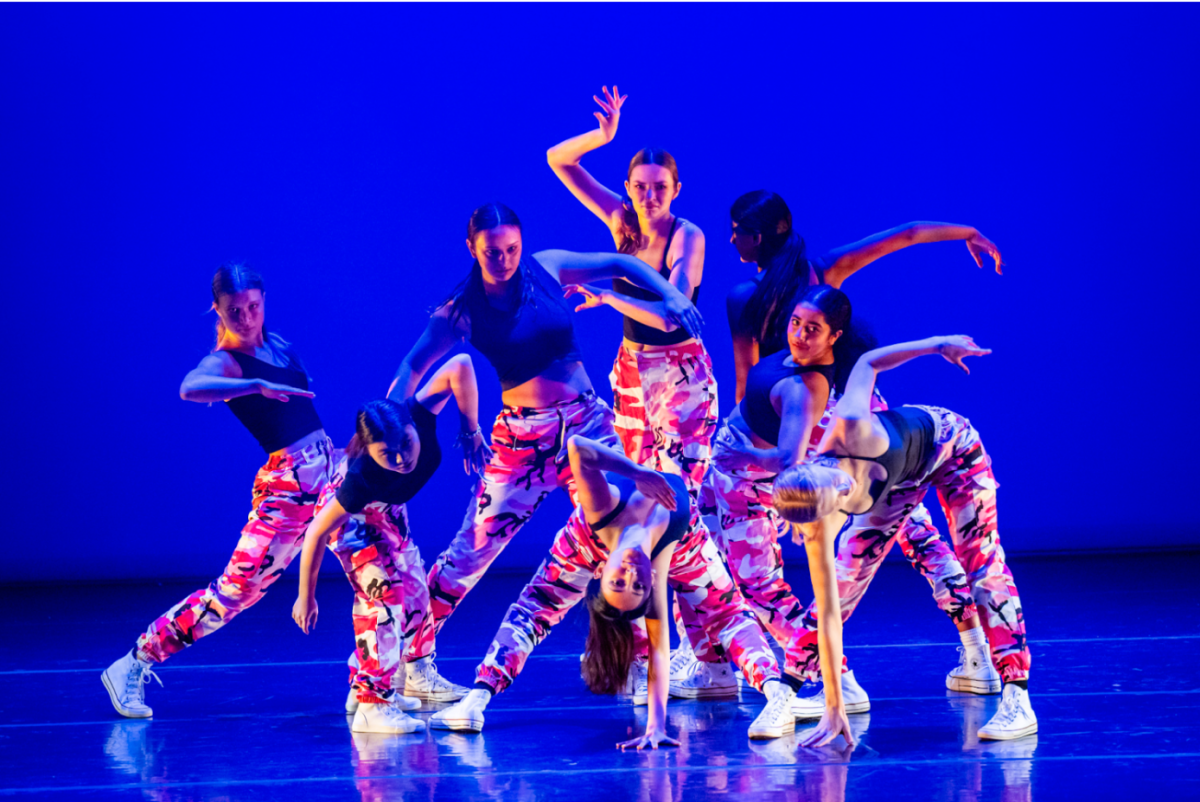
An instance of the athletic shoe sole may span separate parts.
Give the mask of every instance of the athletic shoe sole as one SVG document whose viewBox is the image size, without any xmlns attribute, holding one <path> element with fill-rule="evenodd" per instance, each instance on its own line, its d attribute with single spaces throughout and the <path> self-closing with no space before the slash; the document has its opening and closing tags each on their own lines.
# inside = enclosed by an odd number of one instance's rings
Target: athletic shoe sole
<svg viewBox="0 0 1200 802">
<path fill-rule="evenodd" d="M 434 729 L 476 733 L 481 732 L 484 725 L 484 720 L 482 716 L 477 717 L 445 718 L 431 719 L 430 726 Z"/>
<path fill-rule="evenodd" d="M 946 686 L 948 690 L 979 695 L 990 695 L 999 694 L 1002 689 L 1002 683 L 999 677 L 993 680 L 972 679 L 947 675 L 946 680 Z"/>
<path fill-rule="evenodd" d="M 752 729 L 747 733 L 750 740 L 768 740 L 780 738 L 795 731 L 795 725 L 794 720 L 775 728 L 770 728 L 756 731 Z"/>
<path fill-rule="evenodd" d="M 107 676 L 107 672 L 102 672 L 101 678 L 105 688 L 108 692 L 111 701 L 116 711 L 123 717 L 135 719 L 143 719 L 152 717 L 152 710 L 143 714 L 131 712 L 127 708 L 123 708 L 119 701 L 119 696 L 111 684 Z"/>
<path fill-rule="evenodd" d="M 415 690 L 410 687 L 406 686 L 403 692 L 403 696 L 425 701 L 438 702 L 450 702 L 457 701 L 465 697 L 470 689 L 465 689 L 461 691 L 425 692 Z"/>
<path fill-rule="evenodd" d="M 738 685 L 734 685 L 700 688 L 694 688 L 678 687 L 674 685 L 670 686 L 669 694 L 672 698 L 687 699 L 733 698 L 738 695 Z"/>
<path fill-rule="evenodd" d="M 1009 732 L 993 733 L 988 733 L 982 729 L 977 733 L 980 740 L 992 740 L 996 741 L 1007 740 L 1012 740 L 1027 736 L 1036 733 L 1038 729 L 1037 723 L 1036 722 L 1021 729 Z"/>
<path fill-rule="evenodd" d="M 423 723 L 418 721 L 418 726 L 411 729 L 404 729 L 384 727 L 372 728 L 363 727 L 362 728 L 352 725 L 351 730 L 358 733 L 385 734 L 411 734 L 424 731 L 425 727 Z"/>
</svg>

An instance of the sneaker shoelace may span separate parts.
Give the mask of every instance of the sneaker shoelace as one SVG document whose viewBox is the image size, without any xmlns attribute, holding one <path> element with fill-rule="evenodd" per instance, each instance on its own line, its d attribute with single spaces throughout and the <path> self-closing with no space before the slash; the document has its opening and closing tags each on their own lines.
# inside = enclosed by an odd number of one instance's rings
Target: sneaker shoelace
<svg viewBox="0 0 1200 802">
<path fill-rule="evenodd" d="M 671 658 L 670 667 L 671 674 L 677 673 L 685 667 L 692 663 L 697 662 L 691 649 L 683 647 L 680 647 Z"/>
<path fill-rule="evenodd" d="M 1003 699 L 1000 708 L 997 713 L 996 717 L 1001 725 L 1009 725 L 1014 722 L 1020 711 L 1020 707 L 1017 694 L 1012 694 Z"/>
<path fill-rule="evenodd" d="M 139 704 L 144 704 L 144 686 L 154 680 L 162 687 L 161 679 L 147 666 L 143 666 L 141 662 L 135 659 L 135 670 L 131 671 L 127 676 L 126 697 Z"/>
<path fill-rule="evenodd" d="M 790 706 L 792 697 L 783 693 L 779 693 L 772 699 L 767 704 L 759 718 L 768 722 L 773 722 L 780 717 L 785 707 L 787 707 L 790 716 Z"/>
</svg>

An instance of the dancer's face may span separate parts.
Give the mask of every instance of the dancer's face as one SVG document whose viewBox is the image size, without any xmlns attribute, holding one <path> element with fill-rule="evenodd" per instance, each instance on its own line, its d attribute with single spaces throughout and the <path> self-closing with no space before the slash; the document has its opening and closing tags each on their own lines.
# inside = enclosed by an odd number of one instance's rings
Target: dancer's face
<svg viewBox="0 0 1200 802">
<path fill-rule="evenodd" d="M 230 294 L 219 295 L 215 310 L 226 330 L 234 334 L 243 341 L 255 341 L 261 338 L 265 312 L 265 295 L 260 289 L 250 289 Z"/>
<path fill-rule="evenodd" d="M 519 269 L 522 247 L 521 228 L 511 225 L 502 225 L 495 228 L 479 232 L 473 241 L 467 242 L 471 254 L 479 263 L 487 279 L 492 283 L 503 283 L 511 279 Z"/>
<path fill-rule="evenodd" d="M 670 214 L 670 203 L 678 196 L 681 186 L 675 182 L 670 170 L 661 165 L 651 164 L 642 164 L 633 168 L 624 186 L 632 202 L 635 211 L 641 218 L 652 219 Z"/>
<path fill-rule="evenodd" d="M 407 424 L 399 435 L 368 445 L 367 452 L 378 465 L 386 470 L 404 474 L 410 473 L 416 466 L 420 455 L 420 439 L 413 424 Z"/>
<path fill-rule="evenodd" d="M 645 552 L 637 548 L 616 549 L 606 563 L 601 576 L 601 591 L 607 603 L 622 611 L 634 610 L 645 601 L 652 589 L 652 573 L 650 560 Z"/>
<path fill-rule="evenodd" d="M 792 357 L 797 364 L 819 364 L 831 354 L 833 346 L 843 332 L 833 332 L 821 311 L 802 302 L 795 307 L 789 321 L 787 337 Z"/>
<path fill-rule="evenodd" d="M 732 233 L 730 241 L 735 247 L 739 255 L 740 260 L 745 263 L 754 263 L 758 261 L 761 242 L 762 238 L 760 233 L 750 233 L 740 230 L 737 222 L 732 220 Z"/>
</svg>

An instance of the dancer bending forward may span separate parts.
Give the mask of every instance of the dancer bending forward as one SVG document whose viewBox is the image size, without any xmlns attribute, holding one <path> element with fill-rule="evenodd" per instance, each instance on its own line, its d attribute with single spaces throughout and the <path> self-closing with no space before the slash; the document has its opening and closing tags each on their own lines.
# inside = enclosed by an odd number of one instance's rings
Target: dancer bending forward
<svg viewBox="0 0 1200 802">
<path fill-rule="evenodd" d="M 353 620 L 356 644 L 347 712 L 354 712 L 353 732 L 413 732 L 424 729 L 424 723 L 403 713 L 421 706 L 420 699 L 397 694 L 393 688 L 397 685 L 438 702 L 449 699 L 431 695 L 417 672 L 421 666 L 403 662 L 405 646 L 428 618 L 429 598 L 423 562 L 411 535 L 406 505 L 427 483 L 440 464 L 442 455 L 436 435 L 436 417 L 453 394 L 459 408 L 466 469 L 480 471 L 491 454 L 486 445 L 470 435 L 477 429 L 477 386 L 471 361 L 468 355 L 457 355 L 438 370 L 416 396 L 401 404 L 388 400 L 370 401 L 359 410 L 355 433 L 329 484 L 321 494 L 315 518 L 309 529 L 301 559 L 299 594 L 293 610 L 293 618 L 305 633 L 315 627 L 318 611 L 315 593 L 324 546 L 327 542 L 338 558 L 354 590 Z"/>
<path fill-rule="evenodd" d="M 317 497 L 330 478 L 332 445 L 313 406 L 307 373 L 292 347 L 276 334 L 268 334 L 265 325 L 265 292 L 261 275 L 237 264 L 220 267 L 212 281 L 213 308 L 218 316 L 216 349 L 185 377 L 180 390 L 182 399 L 203 403 L 225 401 L 238 420 L 253 434 L 269 457 L 254 479 L 251 514 L 224 573 L 204 589 L 197 590 L 154 621 L 140 637 L 134 649 L 104 671 L 101 678 L 118 713 L 131 718 L 148 718 L 153 712 L 144 700 L 144 683 L 157 678 L 149 668 L 222 627 L 240 613 L 257 603 L 300 551 L 305 531 L 313 516 Z"/>
<path fill-rule="evenodd" d="M 877 374 L 922 355 L 938 354 L 967 371 L 963 358 L 988 354 L 968 337 L 954 335 L 871 350 L 858 360 L 835 410 L 835 417 L 822 439 L 817 461 L 785 470 L 775 481 L 773 501 L 778 514 L 795 525 L 794 536 L 807 549 L 815 599 L 799 649 L 808 655 L 803 671 L 807 677 L 824 676 L 826 710 L 817 729 L 805 744 L 822 744 L 849 730 L 840 679 L 842 662 L 842 625 L 865 592 L 879 561 L 835 566 L 834 542 L 850 517 L 844 542 L 862 541 L 868 536 L 889 543 L 930 487 L 936 488 L 955 542 L 974 540 L 982 544 L 972 552 L 979 556 L 964 566 L 975 604 L 969 604 L 963 618 L 969 622 L 979 608 L 987 612 L 982 622 L 995 664 L 1005 682 L 1000 710 L 978 733 L 983 739 L 1011 739 L 1037 732 L 1037 723 L 1026 692 L 1030 661 L 1020 600 L 1011 574 L 1004 562 L 996 524 L 995 492 L 997 484 L 978 434 L 966 419 L 943 408 L 908 406 L 872 414 L 870 402 Z"/>
<path fill-rule="evenodd" d="M 646 734 L 618 746 L 639 748 L 679 744 L 665 733 L 669 654 L 667 632 L 661 621 L 666 613 L 668 585 L 676 592 L 689 632 L 704 630 L 707 640 L 739 666 L 748 682 L 768 696 L 768 704 L 749 728 L 751 739 L 777 738 L 795 729 L 790 704 L 799 683 L 783 677 L 756 620 L 737 591 L 681 478 L 641 467 L 613 449 L 578 436 L 569 440 L 569 458 L 578 483 L 578 506 L 556 538 L 549 556 L 509 610 L 477 673 L 475 687 L 465 699 L 430 718 L 434 728 L 478 732 L 484 724 L 483 712 L 493 695 L 510 686 L 531 652 L 574 605 L 585 598 L 589 581 L 599 576 L 601 591 L 588 602 L 591 621 L 584 661 L 584 677 L 594 692 L 615 693 L 622 687 L 638 652 L 649 653 L 649 709 Z M 646 639 L 630 624 L 644 617 Z"/>
</svg>

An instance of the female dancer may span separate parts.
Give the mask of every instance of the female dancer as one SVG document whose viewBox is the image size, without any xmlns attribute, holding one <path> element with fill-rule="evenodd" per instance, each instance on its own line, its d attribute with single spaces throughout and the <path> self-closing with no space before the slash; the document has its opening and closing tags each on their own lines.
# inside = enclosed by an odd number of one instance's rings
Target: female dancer
<svg viewBox="0 0 1200 802">
<path fill-rule="evenodd" d="M 186 375 L 180 389 L 182 399 L 203 403 L 223 400 L 269 455 L 266 463 L 257 473 L 253 487 L 252 512 L 230 561 L 221 577 L 172 607 L 140 636 L 134 649 L 107 668 L 101 678 L 118 713 L 129 718 L 147 718 L 153 714 L 144 699 L 144 683 L 157 678 L 149 668 L 218 629 L 258 601 L 300 551 L 305 531 L 313 516 L 316 499 L 330 477 L 332 447 L 313 405 L 308 376 L 292 347 L 277 334 L 268 334 L 265 327 L 265 291 L 261 276 L 240 264 L 221 266 L 212 280 L 213 308 L 218 316 L 216 349 Z"/>
<path fill-rule="evenodd" d="M 434 728 L 479 732 L 484 724 L 483 712 L 492 696 L 512 684 L 532 650 L 585 594 L 590 581 L 599 575 L 601 591 L 589 602 L 590 624 L 583 674 L 593 692 L 614 693 L 623 686 L 638 651 L 649 651 L 649 711 L 645 735 L 618 745 L 619 749 L 679 744 L 665 732 L 668 673 L 667 637 L 659 621 L 666 612 L 668 584 L 675 590 L 689 631 L 702 631 L 740 666 L 747 680 L 768 696 L 768 704 L 751 725 L 748 736 L 757 739 L 777 738 L 795 729 L 789 704 L 799 683 L 781 676 L 770 648 L 723 565 L 682 478 L 637 465 L 617 451 L 578 435 L 568 440 L 569 460 L 578 485 L 578 507 L 554 541 L 551 553 L 509 611 L 477 672 L 475 687 L 465 699 L 430 718 Z M 632 623 L 644 617 L 649 644 L 640 641 Z"/>
<path fill-rule="evenodd" d="M 393 680 L 402 663 L 405 641 L 411 639 L 427 616 L 429 599 L 423 563 L 411 536 L 406 505 L 430 479 L 442 460 L 436 433 L 436 418 L 453 394 L 459 409 L 465 469 L 481 472 L 492 452 L 472 434 L 478 429 L 478 390 L 470 356 L 463 354 L 448 360 L 415 396 L 402 405 L 386 399 L 368 402 L 358 412 L 355 434 L 319 500 L 316 515 L 309 529 L 301 558 L 299 593 L 292 616 L 305 633 L 315 626 L 318 612 L 315 593 L 324 546 L 329 542 L 356 593 L 353 614 L 356 643 L 355 673 L 351 681 L 355 712 L 352 731 L 398 733 L 424 730 L 424 723 L 403 713 L 420 706 L 420 701 L 395 694 Z"/>
<path fill-rule="evenodd" d="M 670 323 L 658 295 L 616 278 L 610 291 L 580 285 L 566 288 L 584 294 L 585 300 L 575 311 L 607 304 L 624 314 L 624 338 L 610 375 L 617 432 L 627 455 L 638 463 L 683 477 L 690 493 L 697 495 L 711 459 L 711 440 L 717 424 L 717 389 L 709 355 L 695 333 Z M 625 184 L 628 201 L 599 182 L 579 164 L 585 154 L 613 141 L 626 97 L 614 88 L 603 87 L 604 101 L 592 96 L 602 110 L 595 113 L 599 127 L 554 146 L 547 153 L 549 165 L 573 195 L 606 224 L 620 253 L 634 254 L 695 303 L 698 298 L 704 262 L 704 235 L 698 227 L 671 214 L 671 204 L 681 190 L 676 162 L 668 152 L 653 147 L 637 151 L 630 163 Z"/>
<path fill-rule="evenodd" d="M 425 372 L 462 339 L 470 340 L 500 374 L 503 407 L 492 429 L 493 456 L 486 466 L 462 528 L 428 573 L 432 612 L 410 644 L 406 696 L 420 695 L 437 685 L 466 693 L 438 677 L 431 664 L 436 633 L 509 542 L 557 485 L 575 497 L 575 480 L 566 459 L 565 440 L 575 433 L 615 445 L 612 411 L 595 393 L 581 361 L 569 307 L 562 295 L 562 286 L 619 276 L 661 295 L 670 321 L 695 333 L 700 318 L 689 300 L 645 263 L 628 255 L 582 254 L 551 249 L 523 258 L 521 224 L 515 213 L 503 205 L 490 204 L 475 210 L 468 225 L 467 246 L 475 261 L 467 278 L 432 315 L 427 328 L 401 364 L 388 398 L 403 399 L 411 395 Z M 482 431 L 475 430 L 473 445 L 483 440 Z"/>
<path fill-rule="evenodd" d="M 846 540 L 858 539 L 866 529 L 889 541 L 930 486 L 936 487 L 956 545 L 965 540 L 981 540 L 980 560 L 966 563 L 973 598 L 963 618 L 975 618 L 977 608 L 987 612 L 982 623 L 991 644 L 992 657 L 1006 683 L 999 711 L 978 733 L 981 739 L 1010 739 L 1036 732 L 1037 723 L 1026 692 L 1030 658 L 1018 593 L 1010 571 L 1004 564 L 996 523 L 995 494 L 997 484 L 979 435 L 965 418 L 943 408 L 910 406 L 872 414 L 870 401 L 878 372 L 891 369 L 921 355 L 938 354 L 967 371 L 963 358 L 988 354 L 967 337 L 953 335 L 871 350 L 857 361 L 820 446 L 817 462 L 789 468 L 776 479 L 773 500 L 778 514 L 795 525 L 794 538 L 806 546 L 815 596 L 815 625 L 792 650 L 807 651 L 806 676 L 824 675 L 826 710 L 817 728 L 804 745 L 820 745 L 849 730 L 839 674 L 842 662 L 842 624 L 865 591 L 879 562 L 864 564 L 856 574 L 835 570 L 834 541 L 851 516 Z"/>
</svg>

